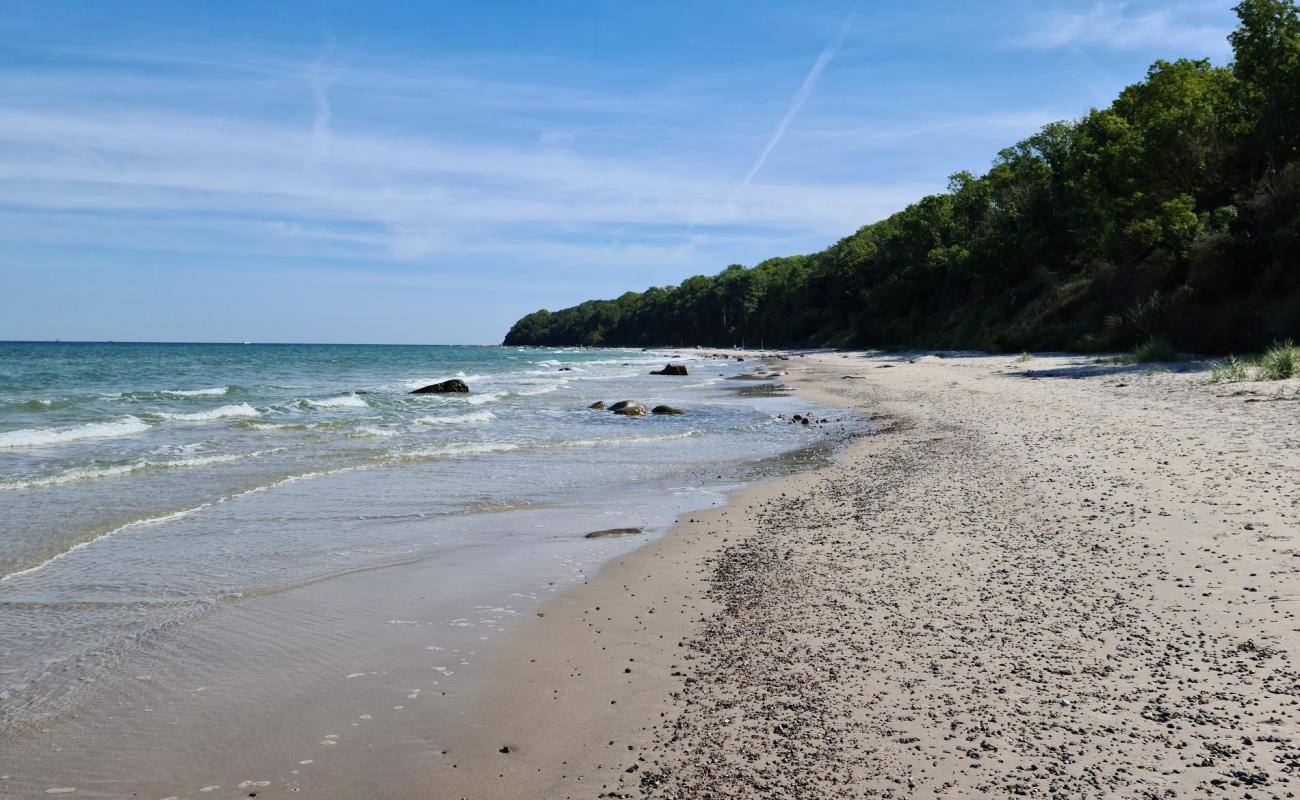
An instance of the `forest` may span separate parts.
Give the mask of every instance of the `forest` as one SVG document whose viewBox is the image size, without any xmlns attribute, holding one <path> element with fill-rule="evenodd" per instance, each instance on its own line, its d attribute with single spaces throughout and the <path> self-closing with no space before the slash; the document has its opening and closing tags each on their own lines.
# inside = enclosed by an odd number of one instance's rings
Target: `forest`
<svg viewBox="0 0 1300 800">
<path fill-rule="evenodd" d="M 1258 350 L 1285 338 L 1300 339 L 1300 13 L 1294 0 L 1245 0 L 1235 7 L 1239 23 L 1229 37 L 1233 62 L 1220 67 L 1207 60 L 1157 61 L 1142 81 L 1124 89 L 1108 108 L 1092 110 L 1079 119 L 1054 123 L 999 153 L 986 174 L 952 174 L 946 192 L 922 198 L 897 214 L 864 227 L 820 252 L 768 259 L 750 268 L 734 264 L 711 276 L 524 316 L 509 330 L 504 344 L 620 346 L 687 345 L 931 347 L 1015 351 L 1026 350 L 1115 351 L 1155 342 L 1185 351 L 1212 354 Z"/>
</svg>

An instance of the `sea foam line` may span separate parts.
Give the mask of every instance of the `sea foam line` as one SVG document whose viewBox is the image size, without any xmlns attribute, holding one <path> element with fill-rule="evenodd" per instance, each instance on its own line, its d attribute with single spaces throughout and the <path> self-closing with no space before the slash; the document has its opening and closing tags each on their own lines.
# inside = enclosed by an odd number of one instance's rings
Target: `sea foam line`
<svg viewBox="0 0 1300 800">
<path fill-rule="evenodd" d="M 217 396 L 221 396 L 230 393 L 232 387 L 217 387 L 193 390 L 160 390 L 160 394 L 182 397 Z"/>
<path fill-rule="evenodd" d="M 308 399 L 304 402 L 319 408 L 364 408 L 370 405 L 362 398 L 354 394 L 347 394 L 339 396 L 320 400 Z"/>
<path fill-rule="evenodd" d="M 429 425 L 484 423 L 493 421 L 498 418 L 491 411 L 483 410 L 458 415 L 438 416 L 424 416 L 415 420 L 418 424 Z"/>
<path fill-rule="evenodd" d="M 260 416 L 261 412 L 247 403 L 239 403 L 202 411 L 184 413 L 162 412 L 150 412 L 152 416 L 157 416 L 165 420 L 176 421 L 212 421 L 227 418 L 244 418 Z"/>
<path fill-rule="evenodd" d="M 87 423 L 82 425 L 63 428 L 50 428 L 22 429 L 0 433 L 0 448 L 39 447 L 93 439 L 112 438 L 137 434 L 148 430 L 150 426 L 139 418 L 127 415 L 112 421 Z"/>
<path fill-rule="evenodd" d="M 281 451 L 285 448 L 273 448 L 246 453 L 222 454 L 170 460 L 159 460 L 145 459 L 129 463 L 100 468 L 76 468 L 42 478 L 4 483 L 0 483 L 0 490 L 18 490 L 63 484 L 84 480 L 118 477 L 140 471 L 198 467 L 237 462 L 242 460 L 260 457 Z"/>
</svg>

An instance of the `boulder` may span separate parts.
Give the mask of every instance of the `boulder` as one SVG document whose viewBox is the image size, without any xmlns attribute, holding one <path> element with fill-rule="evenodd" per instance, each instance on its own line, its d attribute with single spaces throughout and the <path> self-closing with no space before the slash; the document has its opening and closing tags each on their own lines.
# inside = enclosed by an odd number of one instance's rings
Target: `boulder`
<svg viewBox="0 0 1300 800">
<path fill-rule="evenodd" d="M 624 400 L 615 403 L 609 407 L 609 410 L 616 412 L 624 408 L 635 405 L 641 405 L 638 401 Z"/>
<path fill-rule="evenodd" d="M 571 371 L 573 370 L 569 367 L 562 367 L 557 370 L 559 371 Z"/>
<path fill-rule="evenodd" d="M 411 394 L 448 393 L 467 393 L 470 391 L 467 385 L 461 379 L 452 379 L 446 381 L 425 386 L 412 391 Z"/>
<path fill-rule="evenodd" d="M 667 405 L 659 405 L 652 409 L 651 413 L 655 414 L 676 415 L 683 415 L 687 412 Z"/>
<path fill-rule="evenodd" d="M 595 409 L 600 410 L 606 408 L 606 404 L 602 401 L 597 401 L 589 406 L 590 409 Z"/>
<path fill-rule="evenodd" d="M 643 416 L 649 414 L 649 409 L 644 404 L 637 402 L 626 402 L 626 404 L 617 404 L 613 407 L 613 413 L 624 416 Z"/>
<path fill-rule="evenodd" d="M 668 364 L 661 370 L 657 371 L 653 371 L 649 374 L 657 375 L 680 376 L 684 376 L 688 375 L 687 368 L 683 365 Z"/>
</svg>

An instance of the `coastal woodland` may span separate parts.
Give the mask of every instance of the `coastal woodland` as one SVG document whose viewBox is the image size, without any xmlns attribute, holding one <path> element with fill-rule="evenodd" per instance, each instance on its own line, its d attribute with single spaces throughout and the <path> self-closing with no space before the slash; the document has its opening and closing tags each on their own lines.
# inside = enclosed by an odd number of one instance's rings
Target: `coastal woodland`
<svg viewBox="0 0 1300 800">
<path fill-rule="evenodd" d="M 999 153 L 986 174 L 952 174 L 946 192 L 921 198 L 900 212 L 864 227 L 817 253 L 773 258 L 748 268 L 732 264 L 719 273 L 555 311 L 539 310 L 520 319 L 506 335 L 505 344 L 623 346 L 677 345 L 856 346 L 1098 351 L 1127 349 L 1155 342 L 1182 350 L 1209 354 L 1261 350 L 1277 340 L 1300 337 L 1300 11 L 1293 0 L 1245 0 L 1234 8 L 1240 23 L 1231 34 L 1232 61 L 1222 66 L 1203 60 L 1158 61 L 1108 107 L 1050 125 Z"/>
</svg>

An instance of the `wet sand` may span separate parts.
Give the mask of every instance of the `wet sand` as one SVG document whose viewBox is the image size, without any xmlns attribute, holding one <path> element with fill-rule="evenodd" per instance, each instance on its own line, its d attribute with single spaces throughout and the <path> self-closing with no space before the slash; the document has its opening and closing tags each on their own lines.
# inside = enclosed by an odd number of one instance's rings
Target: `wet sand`
<svg viewBox="0 0 1300 800">
<path fill-rule="evenodd" d="M 798 396 L 851 408 L 876 421 L 881 431 L 849 445 L 834 465 L 736 492 L 729 506 L 690 514 L 665 537 L 629 554 L 547 605 L 504 646 L 467 726 L 433 765 L 431 783 L 401 796 L 512 798 L 895 797 L 1005 795 L 1048 797 L 1293 797 L 1300 780 L 1300 678 L 1292 656 L 1300 645 L 1300 404 L 1297 383 L 1208 385 L 1205 372 L 1171 373 L 1076 358 L 842 356 L 821 353 L 754 367 L 797 388 Z"/>
</svg>

